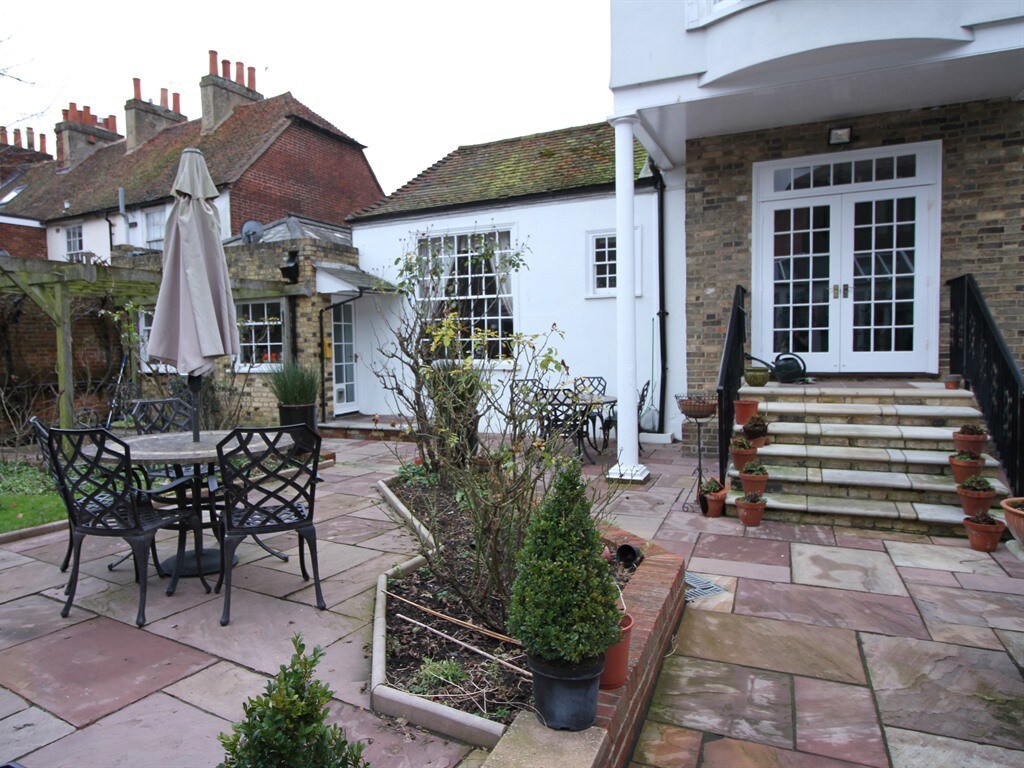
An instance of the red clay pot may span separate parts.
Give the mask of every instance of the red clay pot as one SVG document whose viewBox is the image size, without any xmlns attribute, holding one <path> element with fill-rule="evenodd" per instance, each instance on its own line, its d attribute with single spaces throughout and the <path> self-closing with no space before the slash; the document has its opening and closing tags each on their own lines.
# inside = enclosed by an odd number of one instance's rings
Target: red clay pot
<svg viewBox="0 0 1024 768">
<path fill-rule="evenodd" d="M 761 494 L 765 492 L 769 476 L 767 475 L 751 475 L 745 474 L 741 471 L 739 476 L 742 482 L 743 493 L 754 492 Z"/>
<path fill-rule="evenodd" d="M 762 437 L 752 438 L 749 439 L 753 447 L 758 448 L 766 446 L 770 444 L 770 440 L 767 435 Z"/>
<path fill-rule="evenodd" d="M 607 649 L 605 653 L 605 668 L 600 678 L 600 688 L 604 689 L 617 688 L 624 684 L 628 676 L 628 665 L 631 634 L 634 623 L 633 619 L 628 613 L 623 615 L 619 625 L 622 633 L 619 641 Z"/>
<path fill-rule="evenodd" d="M 971 451 L 982 455 L 988 439 L 988 435 L 963 435 L 958 431 L 953 432 L 952 437 L 956 451 Z"/>
<path fill-rule="evenodd" d="M 756 527 L 760 525 L 766 505 L 765 501 L 754 503 L 743 501 L 741 497 L 736 502 L 737 511 L 741 522 L 748 527 Z"/>
<path fill-rule="evenodd" d="M 963 483 L 969 477 L 980 473 L 984 465 L 984 460 L 969 461 L 959 460 L 951 455 L 948 460 L 951 467 L 954 479 L 957 484 Z"/>
<path fill-rule="evenodd" d="M 994 552 L 997 548 L 1000 540 L 1007 526 L 999 520 L 996 524 L 986 524 L 974 522 L 965 516 L 964 522 L 971 549 L 983 552 Z"/>
<path fill-rule="evenodd" d="M 971 517 L 989 510 L 996 495 L 996 491 L 972 491 L 963 489 L 958 487 L 957 490 L 964 513 L 966 517 Z"/>
<path fill-rule="evenodd" d="M 744 426 L 751 416 L 755 415 L 758 411 L 759 401 L 755 400 L 734 400 L 735 420 L 740 426 Z"/>
<path fill-rule="evenodd" d="M 728 490 L 728 486 L 721 491 L 711 494 L 705 494 L 707 501 L 707 511 L 706 513 L 708 517 L 718 517 L 722 514 Z"/>
<path fill-rule="evenodd" d="M 1005 513 L 1005 518 L 1006 524 L 1017 541 L 1024 543 L 1024 509 L 1019 509 L 1015 506 L 1024 501 L 1024 497 L 1012 497 L 1014 498 L 1003 499 L 1000 503 Z"/>
<path fill-rule="evenodd" d="M 746 464 L 748 462 L 753 460 L 757 453 L 757 449 L 753 447 L 749 449 L 740 449 L 732 448 L 730 449 L 733 465 L 738 469 L 742 469 Z"/>
</svg>

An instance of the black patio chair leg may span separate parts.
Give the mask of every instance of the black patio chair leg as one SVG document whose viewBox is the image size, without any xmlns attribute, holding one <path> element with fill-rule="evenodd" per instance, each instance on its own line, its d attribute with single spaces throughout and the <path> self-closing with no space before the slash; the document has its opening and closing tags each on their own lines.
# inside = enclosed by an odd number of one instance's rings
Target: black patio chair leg
<svg viewBox="0 0 1024 768">
<path fill-rule="evenodd" d="M 132 537 L 127 540 L 131 546 L 135 561 L 137 579 L 139 586 L 139 604 L 136 623 L 139 628 L 146 624 L 145 608 L 148 580 L 147 575 L 148 571 L 149 545 L 148 537 Z"/>
<path fill-rule="evenodd" d="M 230 619 L 231 577 L 234 554 L 239 544 L 245 536 L 233 535 L 226 535 L 223 540 L 222 547 L 222 571 L 221 576 L 224 581 L 224 607 L 220 622 L 221 626 L 225 626 L 229 623 Z"/>
<path fill-rule="evenodd" d="M 211 591 L 211 587 L 207 581 L 203 572 L 203 533 L 202 522 L 199 516 L 197 515 L 189 519 L 189 523 L 193 532 L 196 557 L 198 568 L 200 581 L 208 595 Z"/>
<path fill-rule="evenodd" d="M 298 533 L 303 540 L 307 543 L 309 548 L 312 567 L 316 599 L 316 607 L 321 610 L 326 610 L 326 604 L 323 597 L 322 592 L 319 574 L 316 537 L 315 529 L 312 525 L 307 528 L 299 529 Z"/>
<path fill-rule="evenodd" d="M 63 573 L 67 571 L 72 556 L 73 542 L 73 531 L 69 525 L 69 536 L 67 550 L 59 571 Z"/>
<path fill-rule="evenodd" d="M 76 589 L 79 572 L 81 546 L 85 535 L 77 533 L 72 536 L 73 554 L 71 572 L 65 592 L 68 597 L 61 614 L 64 619 L 68 616 L 73 602 Z"/>
<path fill-rule="evenodd" d="M 289 557 L 288 555 L 273 548 L 268 545 L 258 536 L 252 536 L 253 539 L 257 545 L 270 554 L 284 562 L 289 562 Z"/>
<path fill-rule="evenodd" d="M 300 564 L 300 570 L 304 581 L 309 581 L 309 576 L 306 567 L 304 549 L 304 538 L 301 531 L 297 531 L 298 535 L 299 556 Z"/>
<path fill-rule="evenodd" d="M 187 530 L 183 527 L 179 527 L 176 553 L 175 566 L 170 583 L 167 588 L 165 594 L 169 596 L 173 595 L 176 590 L 185 553 L 185 547 L 187 539 Z M 198 565 L 198 570 L 202 571 L 201 561 L 197 561 Z"/>
</svg>

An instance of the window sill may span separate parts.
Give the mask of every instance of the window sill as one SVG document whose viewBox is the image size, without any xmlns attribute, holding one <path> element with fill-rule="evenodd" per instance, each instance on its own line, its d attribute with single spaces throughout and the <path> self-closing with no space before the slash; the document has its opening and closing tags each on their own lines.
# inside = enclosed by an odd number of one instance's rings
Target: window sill
<svg viewBox="0 0 1024 768">
<path fill-rule="evenodd" d="M 236 363 L 233 367 L 234 373 L 251 373 L 260 374 L 276 372 L 282 369 L 282 364 L 278 363 L 266 363 L 254 364 Z"/>
</svg>

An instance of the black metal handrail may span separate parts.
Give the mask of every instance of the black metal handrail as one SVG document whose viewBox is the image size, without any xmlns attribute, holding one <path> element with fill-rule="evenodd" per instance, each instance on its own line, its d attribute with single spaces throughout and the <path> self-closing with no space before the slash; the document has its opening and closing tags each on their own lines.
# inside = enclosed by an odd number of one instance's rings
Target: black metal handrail
<svg viewBox="0 0 1024 768">
<path fill-rule="evenodd" d="M 950 372 L 961 375 L 974 394 L 985 420 L 1014 496 L 1024 495 L 1024 386 L 1024 377 L 1018 364 L 1014 359 L 971 273 L 946 281 L 951 291 Z"/>
<path fill-rule="evenodd" d="M 729 445 L 735 421 L 735 413 L 734 402 L 738 394 L 744 369 L 744 347 L 746 340 L 746 312 L 744 305 L 748 291 L 741 285 L 736 285 L 721 359 L 717 386 L 718 408 L 718 438 L 719 480 L 724 486 L 728 467 Z"/>
</svg>

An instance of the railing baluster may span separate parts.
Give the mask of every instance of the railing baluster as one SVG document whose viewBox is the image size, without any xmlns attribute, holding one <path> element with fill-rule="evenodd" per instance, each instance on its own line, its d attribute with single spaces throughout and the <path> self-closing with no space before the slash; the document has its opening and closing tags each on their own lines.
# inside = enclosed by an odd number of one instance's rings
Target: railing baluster
<svg viewBox="0 0 1024 768">
<path fill-rule="evenodd" d="M 744 345 L 746 341 L 746 312 L 744 308 L 747 291 L 742 285 L 736 285 L 721 359 L 717 385 L 718 403 L 718 431 L 719 481 L 725 485 L 729 451 L 728 446 L 735 421 L 735 413 L 734 402 L 738 394 L 744 368 Z"/>
</svg>

